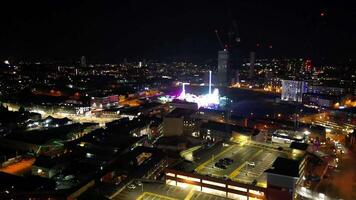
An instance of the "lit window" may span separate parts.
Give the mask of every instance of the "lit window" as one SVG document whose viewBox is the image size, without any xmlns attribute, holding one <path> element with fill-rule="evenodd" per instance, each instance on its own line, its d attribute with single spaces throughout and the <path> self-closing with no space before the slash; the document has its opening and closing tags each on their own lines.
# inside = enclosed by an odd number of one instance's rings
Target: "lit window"
<svg viewBox="0 0 356 200">
<path fill-rule="evenodd" d="M 166 173 L 166 177 L 167 176 L 175 177 L 175 174 L 173 173 Z"/>
<path fill-rule="evenodd" d="M 259 191 L 253 190 L 249 190 L 249 193 L 257 195 L 259 195 L 263 196 L 264 194 L 264 193 Z"/>
<path fill-rule="evenodd" d="M 247 192 L 247 189 L 245 188 L 235 186 L 229 185 L 228 184 L 228 188 L 231 189 L 240 191 Z"/>
<path fill-rule="evenodd" d="M 206 184 L 215 185 L 216 186 L 225 187 L 226 185 L 222 183 L 215 182 L 206 180 L 201 181 Z"/>
<path fill-rule="evenodd" d="M 177 178 L 181 178 L 182 179 L 191 181 L 200 182 L 200 179 L 186 176 L 181 175 L 177 175 Z"/>
<path fill-rule="evenodd" d="M 227 192 L 223 191 L 218 190 L 205 187 L 202 187 L 202 192 L 203 192 L 219 196 L 226 197 L 226 193 Z"/>
<path fill-rule="evenodd" d="M 176 186 L 176 181 L 168 179 L 167 178 L 166 183 L 167 185 L 171 185 Z"/>
</svg>

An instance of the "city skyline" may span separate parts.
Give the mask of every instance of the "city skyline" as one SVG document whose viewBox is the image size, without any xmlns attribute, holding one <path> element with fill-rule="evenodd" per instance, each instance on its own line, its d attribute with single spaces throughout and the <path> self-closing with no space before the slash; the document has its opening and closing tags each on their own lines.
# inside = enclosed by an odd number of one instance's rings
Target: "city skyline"
<svg viewBox="0 0 356 200">
<path fill-rule="evenodd" d="M 356 14 L 354 1 L 264 1 L 260 0 L 242 1 L 227 0 L 201 1 L 145 1 L 131 0 L 98 2 L 57 0 L 15 1 L 1 3 L 0 22 L 2 29 L 0 33 L 0 199 L 97 200 L 310 200 L 356 200 Z"/>
</svg>

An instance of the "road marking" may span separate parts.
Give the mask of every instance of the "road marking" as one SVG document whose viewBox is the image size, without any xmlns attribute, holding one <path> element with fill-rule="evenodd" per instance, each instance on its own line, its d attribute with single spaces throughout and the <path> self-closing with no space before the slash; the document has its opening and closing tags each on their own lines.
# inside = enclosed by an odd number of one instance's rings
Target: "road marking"
<svg viewBox="0 0 356 200">
<path fill-rule="evenodd" d="M 151 196 L 159 198 L 163 200 L 179 200 L 177 199 L 166 196 L 154 193 L 149 192 L 145 192 L 139 196 L 136 200 L 143 200 L 144 196 L 146 195 L 150 197 Z"/>
<path fill-rule="evenodd" d="M 180 151 L 180 156 L 183 157 L 185 157 L 187 154 L 192 153 L 197 150 L 201 148 L 203 146 L 198 145 L 200 146 L 195 146 L 186 150 L 185 150 L 181 152 Z"/>
<path fill-rule="evenodd" d="M 233 148 L 235 146 L 231 145 L 233 146 L 230 146 L 218 154 L 219 155 L 214 156 L 206 161 L 200 165 L 195 169 L 196 172 L 200 172 L 204 167 L 206 165 L 210 162 L 211 162 L 215 159 L 216 159 L 225 153 L 229 150 Z"/>
<path fill-rule="evenodd" d="M 189 193 L 187 195 L 184 200 L 190 200 L 192 197 L 194 193 L 194 189 L 191 189 Z"/>
<path fill-rule="evenodd" d="M 246 161 L 242 164 L 229 175 L 230 180 L 231 179 L 235 177 L 239 174 L 241 170 L 247 163 L 247 161 Z M 252 156 L 249 160 L 252 160 L 264 151 L 262 149 L 260 150 Z"/>
</svg>

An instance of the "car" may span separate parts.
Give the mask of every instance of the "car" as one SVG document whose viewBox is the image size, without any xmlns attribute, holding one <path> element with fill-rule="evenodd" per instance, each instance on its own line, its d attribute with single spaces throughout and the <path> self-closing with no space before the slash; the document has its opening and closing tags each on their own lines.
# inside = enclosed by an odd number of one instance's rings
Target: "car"
<svg viewBox="0 0 356 200">
<path fill-rule="evenodd" d="M 252 185 L 256 185 L 258 183 L 256 179 L 254 179 L 252 183 Z"/>
<path fill-rule="evenodd" d="M 225 165 L 229 164 L 225 161 L 227 160 L 221 159 L 220 158 L 219 163 L 220 163 L 224 165 Z"/>
<path fill-rule="evenodd" d="M 221 159 L 218 161 L 224 165 L 228 165 L 232 164 L 233 160 L 228 158 L 225 158 Z"/>
<path fill-rule="evenodd" d="M 222 169 L 226 169 L 227 167 L 223 164 L 221 162 L 217 162 L 216 164 L 215 162 L 215 167 Z"/>
<path fill-rule="evenodd" d="M 142 182 L 141 181 L 137 181 L 135 182 L 137 186 L 142 186 Z"/>
<path fill-rule="evenodd" d="M 235 161 L 233 159 L 229 158 L 224 158 L 224 160 L 229 164 L 231 164 Z"/>
<path fill-rule="evenodd" d="M 137 187 L 133 184 L 131 184 L 127 186 L 129 189 L 135 189 Z"/>
<path fill-rule="evenodd" d="M 255 167 L 255 162 L 247 162 L 248 166 L 253 167 Z"/>
</svg>

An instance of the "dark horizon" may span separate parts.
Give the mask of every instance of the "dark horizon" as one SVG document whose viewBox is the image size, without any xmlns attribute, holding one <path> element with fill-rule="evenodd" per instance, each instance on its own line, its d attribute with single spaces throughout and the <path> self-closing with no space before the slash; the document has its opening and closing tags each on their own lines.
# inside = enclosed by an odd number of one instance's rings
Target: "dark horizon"
<svg viewBox="0 0 356 200">
<path fill-rule="evenodd" d="M 224 44 L 229 43 L 236 52 L 235 57 L 246 58 L 249 51 L 257 51 L 257 57 L 269 57 L 310 58 L 317 63 L 321 62 L 334 63 L 352 61 L 356 59 L 356 27 L 356 14 L 354 2 L 309 1 L 288 2 L 278 1 L 251 1 L 247 2 L 223 1 L 208 2 L 204 1 L 178 1 L 172 2 L 158 1 L 142 2 L 131 0 L 116 2 L 97 2 L 47 1 L 25 2 L 17 1 L 2 5 L 3 9 L 0 15 L 2 25 L 0 54 L 0 58 L 63 60 L 79 60 L 80 56 L 85 55 L 89 60 L 117 62 L 126 58 L 130 60 L 153 59 L 163 60 L 172 58 L 198 62 L 205 62 L 209 60 L 216 60 L 217 52 L 221 48 L 215 34 L 214 30 L 218 30 Z M 242 38 L 240 43 L 233 42 L 236 37 Z"/>
</svg>

